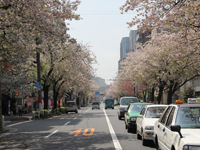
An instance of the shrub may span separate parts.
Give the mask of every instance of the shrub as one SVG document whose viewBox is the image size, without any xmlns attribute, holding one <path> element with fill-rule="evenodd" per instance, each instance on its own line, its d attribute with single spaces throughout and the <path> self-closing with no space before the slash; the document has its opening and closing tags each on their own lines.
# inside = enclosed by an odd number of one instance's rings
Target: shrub
<svg viewBox="0 0 200 150">
<path fill-rule="evenodd" d="M 185 91 L 184 89 L 183 95 L 183 99 L 184 103 L 187 103 L 187 99 L 190 98 L 194 98 L 194 94 L 195 90 L 191 87 L 188 87 Z"/>
<path fill-rule="evenodd" d="M 48 110 L 46 109 L 42 110 L 44 111 L 44 117 L 47 118 L 48 116 Z"/>
<path fill-rule="evenodd" d="M 61 113 L 65 113 L 65 107 L 60 107 L 60 111 Z"/>
</svg>

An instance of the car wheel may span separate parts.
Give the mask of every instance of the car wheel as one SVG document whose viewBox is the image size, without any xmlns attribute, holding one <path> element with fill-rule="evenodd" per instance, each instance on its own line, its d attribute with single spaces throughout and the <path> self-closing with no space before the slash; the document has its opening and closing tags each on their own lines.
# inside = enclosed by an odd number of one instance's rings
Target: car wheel
<svg viewBox="0 0 200 150">
<path fill-rule="evenodd" d="M 112 109 L 114 109 L 113 107 Z"/>
<path fill-rule="evenodd" d="M 138 132 L 137 130 L 137 139 L 140 140 L 141 138 L 141 136 Z"/>
<path fill-rule="evenodd" d="M 147 145 L 147 140 L 143 138 L 145 137 L 142 135 L 142 145 L 145 146 Z"/>
<path fill-rule="evenodd" d="M 68 112 L 66 110 L 66 114 L 68 114 Z"/>
<path fill-rule="evenodd" d="M 77 109 L 75 112 L 78 113 Z"/>
<path fill-rule="evenodd" d="M 130 133 L 131 131 L 131 129 L 128 125 L 127 127 L 127 132 Z"/>
<path fill-rule="evenodd" d="M 156 150 L 159 150 L 159 146 L 157 138 L 157 135 L 155 138 L 155 146 Z"/>
</svg>

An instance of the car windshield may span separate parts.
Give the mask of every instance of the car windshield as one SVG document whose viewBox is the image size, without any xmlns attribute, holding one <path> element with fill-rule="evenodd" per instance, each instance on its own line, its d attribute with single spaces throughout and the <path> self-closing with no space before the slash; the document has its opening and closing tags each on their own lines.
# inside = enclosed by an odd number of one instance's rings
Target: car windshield
<svg viewBox="0 0 200 150">
<path fill-rule="evenodd" d="M 138 99 L 136 98 L 122 98 L 121 101 L 121 105 L 127 105 L 131 103 L 131 101 L 138 102 Z"/>
<path fill-rule="evenodd" d="M 151 107 L 147 108 L 146 114 L 145 117 L 148 118 L 160 118 L 160 117 L 162 114 L 166 107 L 167 106 L 162 106 L 164 107 Z"/>
<path fill-rule="evenodd" d="M 148 104 L 131 104 L 129 111 L 130 112 L 140 112 L 143 108 L 144 107 Z"/>
<path fill-rule="evenodd" d="M 200 128 L 200 107 L 181 107 L 180 109 L 179 107 L 178 113 L 176 119 L 176 125 L 180 125 L 183 128 Z"/>
<path fill-rule="evenodd" d="M 93 102 L 93 105 L 99 105 L 99 103 L 97 102 Z"/>
<path fill-rule="evenodd" d="M 107 99 L 106 98 L 105 103 L 109 103 L 107 104 L 111 103 L 110 104 L 114 103 L 114 100 L 112 99 Z"/>
</svg>

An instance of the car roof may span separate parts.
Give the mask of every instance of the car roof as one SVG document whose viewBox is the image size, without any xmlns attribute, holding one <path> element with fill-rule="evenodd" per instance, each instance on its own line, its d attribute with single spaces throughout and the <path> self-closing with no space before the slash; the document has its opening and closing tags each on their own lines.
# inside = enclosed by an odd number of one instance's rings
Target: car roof
<svg viewBox="0 0 200 150">
<path fill-rule="evenodd" d="M 144 107 L 161 107 L 166 106 L 167 107 L 169 105 L 158 104 L 155 104 L 151 105 L 147 105 Z"/>
<path fill-rule="evenodd" d="M 152 103 L 144 102 L 140 103 L 142 102 L 133 102 L 135 103 L 130 103 L 131 105 L 140 104 L 148 104 L 152 105 Z"/>
<path fill-rule="evenodd" d="M 136 97 L 120 97 L 123 98 L 138 98 Z"/>
<path fill-rule="evenodd" d="M 185 103 L 183 104 L 170 104 L 170 106 L 183 107 L 200 107 L 200 103 L 194 103 L 196 104 L 192 103 L 192 104 Z"/>
</svg>

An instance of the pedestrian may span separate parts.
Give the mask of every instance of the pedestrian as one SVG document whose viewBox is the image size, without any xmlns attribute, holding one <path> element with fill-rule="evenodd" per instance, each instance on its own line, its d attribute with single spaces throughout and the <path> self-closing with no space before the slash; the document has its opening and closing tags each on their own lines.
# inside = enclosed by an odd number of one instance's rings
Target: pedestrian
<svg viewBox="0 0 200 150">
<path fill-rule="evenodd" d="M 25 104 L 25 109 L 27 106 L 27 101 Z"/>
<path fill-rule="evenodd" d="M 19 103 L 18 108 L 19 116 L 22 116 L 22 105 L 20 104 Z"/>
</svg>

